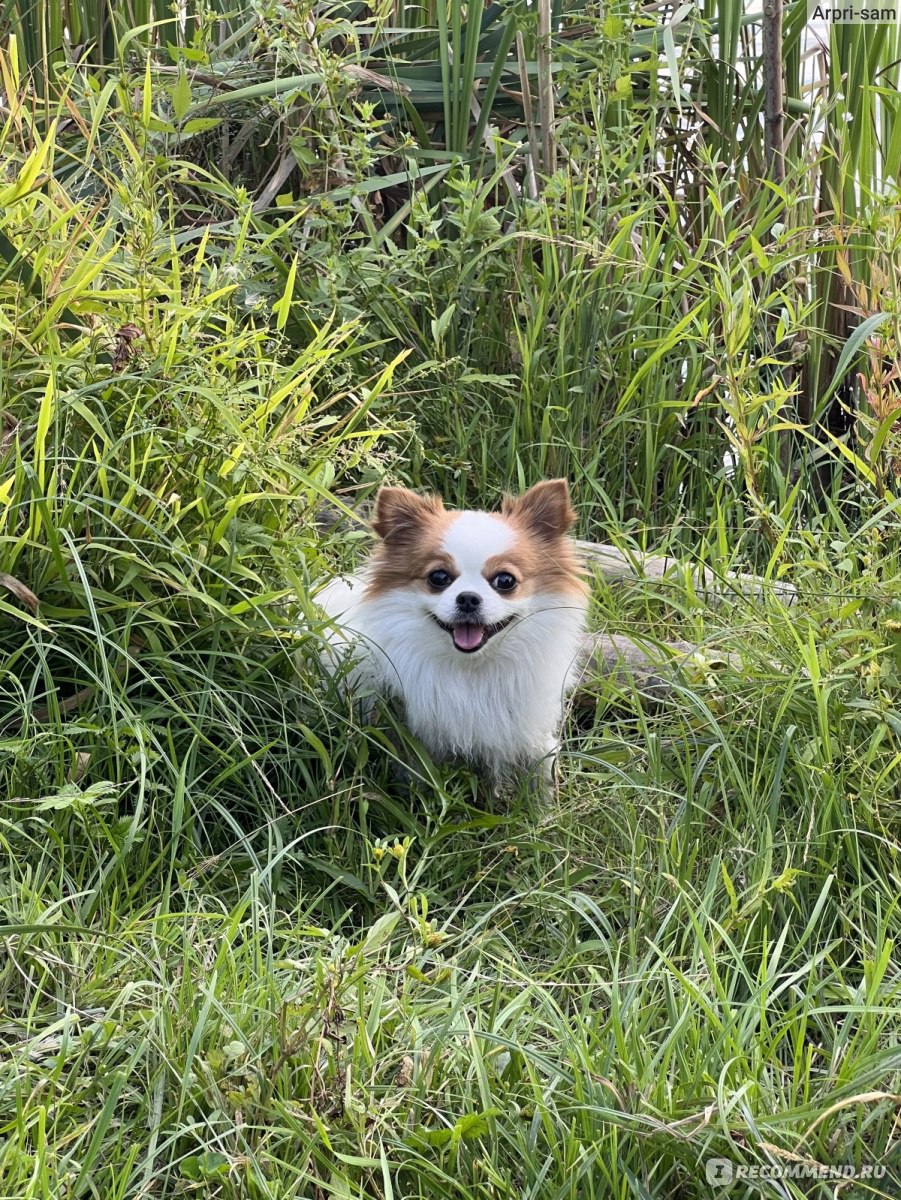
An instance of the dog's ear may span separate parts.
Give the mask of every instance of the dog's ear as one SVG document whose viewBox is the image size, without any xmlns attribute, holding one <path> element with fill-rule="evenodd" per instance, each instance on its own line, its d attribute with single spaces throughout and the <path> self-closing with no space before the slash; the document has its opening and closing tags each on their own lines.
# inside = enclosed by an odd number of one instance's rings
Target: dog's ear
<svg viewBox="0 0 901 1200">
<path fill-rule="evenodd" d="M 504 496 L 501 512 L 505 518 L 512 519 L 540 538 L 550 539 L 562 536 L 568 531 L 576 519 L 576 514 L 571 505 L 567 480 L 560 478 L 539 483 L 518 497 Z"/>
<path fill-rule="evenodd" d="M 433 495 L 421 496 L 408 489 L 399 487 L 381 487 L 376 496 L 371 527 L 378 537 L 385 541 L 390 541 L 416 531 L 431 517 L 437 516 L 444 511 L 440 497 Z"/>
</svg>

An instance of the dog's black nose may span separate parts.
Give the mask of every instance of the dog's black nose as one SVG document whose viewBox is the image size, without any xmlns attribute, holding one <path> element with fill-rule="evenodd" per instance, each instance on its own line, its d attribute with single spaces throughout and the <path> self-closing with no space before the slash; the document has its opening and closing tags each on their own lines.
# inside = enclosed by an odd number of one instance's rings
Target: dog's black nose
<svg viewBox="0 0 901 1200">
<path fill-rule="evenodd" d="M 462 612 L 466 614 L 473 614 L 478 610 L 481 604 L 481 598 L 477 593 L 471 592 L 461 592 L 457 597 L 456 602 L 457 608 Z"/>
</svg>

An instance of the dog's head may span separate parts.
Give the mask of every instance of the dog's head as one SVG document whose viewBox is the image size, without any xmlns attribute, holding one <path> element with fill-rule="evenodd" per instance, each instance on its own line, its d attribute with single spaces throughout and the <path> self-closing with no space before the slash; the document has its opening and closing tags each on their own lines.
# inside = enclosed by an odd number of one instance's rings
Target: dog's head
<svg viewBox="0 0 901 1200">
<path fill-rule="evenodd" d="M 377 493 L 372 528 L 380 540 L 374 555 L 367 584 L 367 599 L 399 592 L 463 654 L 477 655 L 502 631 L 533 614 L 551 607 L 584 607 L 585 591 L 580 564 L 568 532 L 575 518 L 565 479 L 556 479 L 537 484 L 519 497 L 505 497 L 499 513 L 446 510 L 438 496 L 421 496 L 404 488 L 384 487 Z"/>
</svg>

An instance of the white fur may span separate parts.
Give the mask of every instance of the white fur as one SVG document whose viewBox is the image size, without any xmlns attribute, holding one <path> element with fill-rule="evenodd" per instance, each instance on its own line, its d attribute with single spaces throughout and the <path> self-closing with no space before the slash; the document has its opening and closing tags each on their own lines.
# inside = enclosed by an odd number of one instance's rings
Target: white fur
<svg viewBox="0 0 901 1200">
<path fill-rule="evenodd" d="M 573 593 L 520 596 L 497 594 L 480 572 L 486 560 L 509 549 L 516 535 L 501 517 L 468 511 L 457 516 L 448 529 L 443 548 L 452 555 L 460 575 L 447 590 L 434 594 L 406 587 L 365 600 L 366 574 L 333 581 L 317 598 L 318 602 L 355 643 L 352 685 L 400 699 L 409 728 L 436 758 L 460 758 L 484 765 L 499 777 L 510 767 L 531 766 L 555 752 L 566 692 L 576 683 L 585 637 L 585 598 Z M 485 624 L 494 624 L 513 614 L 515 619 L 474 653 L 461 653 L 432 617 L 450 622 L 457 595 L 462 590 L 480 594 Z M 332 642 L 337 648 L 349 644 L 343 639 Z"/>
</svg>

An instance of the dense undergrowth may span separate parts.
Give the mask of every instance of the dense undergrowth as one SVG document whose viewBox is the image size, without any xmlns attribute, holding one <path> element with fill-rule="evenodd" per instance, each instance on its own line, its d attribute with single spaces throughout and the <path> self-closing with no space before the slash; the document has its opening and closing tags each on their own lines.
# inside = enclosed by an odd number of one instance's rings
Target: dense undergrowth
<svg viewBox="0 0 901 1200">
<path fill-rule="evenodd" d="M 5 51 L 0 180 L 0 948 L 0 1197 L 43 1197 L 709 1197 L 705 1163 L 853 1170 L 856 1181 L 744 1179 L 731 1196 L 896 1196 L 901 1185 L 901 963 L 898 956 L 901 589 L 897 511 L 898 210 L 891 192 L 868 198 L 853 228 L 823 226 L 800 154 L 782 190 L 753 187 L 695 146 L 690 204 L 657 159 L 659 109 L 609 107 L 632 29 L 604 49 L 598 90 L 575 72 L 558 115 L 566 161 L 538 195 L 510 188 L 504 153 L 443 159 L 437 183 L 397 194 L 371 186 L 380 110 L 334 85 L 307 114 L 311 146 L 291 201 L 254 206 L 253 167 L 266 148 L 260 123 L 222 171 L 219 119 L 193 113 L 208 67 L 178 93 L 184 66 L 122 54 L 109 77 L 72 72 L 49 125 Z M 702 648 L 664 699 L 597 679 L 595 707 L 569 715 L 557 800 L 539 811 L 525 793 L 493 803 L 470 774 L 437 766 L 411 745 L 418 775 L 406 790 L 394 778 L 392 715 L 365 719 L 317 670 L 316 586 L 364 552 L 367 536 L 357 512 L 383 477 L 438 489 L 449 502 L 488 505 L 506 490 L 558 472 L 571 478 L 581 535 L 793 580 L 799 596 L 704 597 L 678 572 L 665 581 L 595 582 L 594 625 L 658 642 L 684 637 Z M 816 281 L 828 252 L 854 303 L 854 331 L 829 340 Z M 229 130 L 267 118 L 242 95 Z M 814 411 L 799 411 L 805 371 L 821 379 Z M 333 180 L 336 124 L 344 176 Z"/>
</svg>

